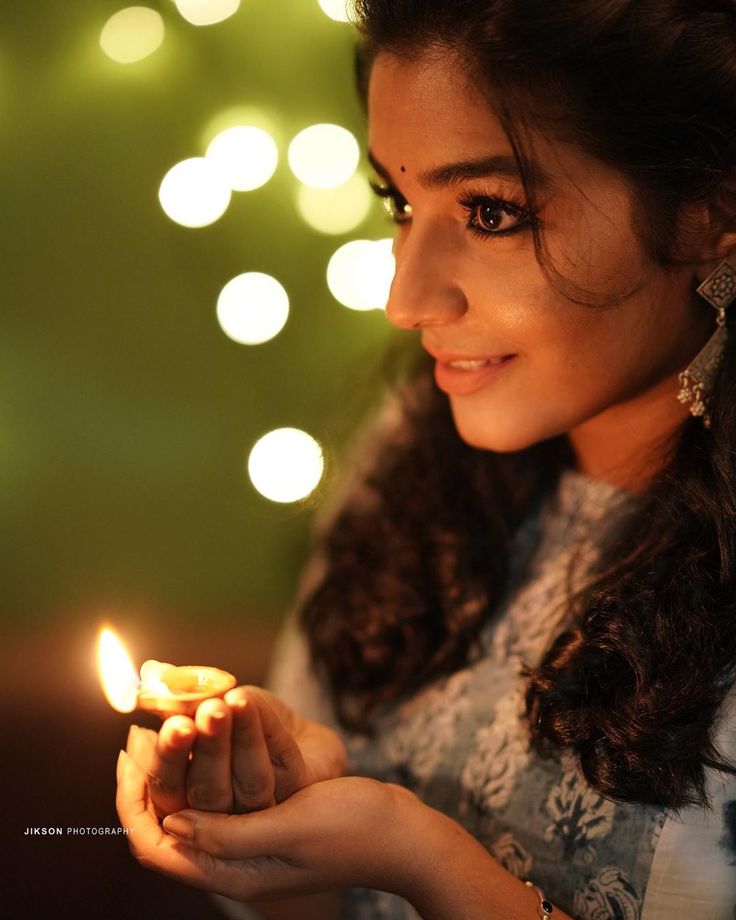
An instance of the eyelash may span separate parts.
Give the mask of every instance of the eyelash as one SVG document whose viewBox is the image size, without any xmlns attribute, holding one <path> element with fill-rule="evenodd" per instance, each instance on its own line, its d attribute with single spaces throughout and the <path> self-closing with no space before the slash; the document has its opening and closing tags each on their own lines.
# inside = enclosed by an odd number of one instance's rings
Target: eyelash
<svg viewBox="0 0 736 920">
<path fill-rule="evenodd" d="M 458 204 L 468 213 L 468 229 L 476 236 L 482 239 L 511 236 L 533 225 L 538 218 L 520 204 L 493 196 L 470 194 L 458 200 Z M 371 181 L 370 186 L 383 202 L 393 222 L 400 225 L 411 219 L 411 206 L 395 187 Z M 489 230 L 480 225 L 477 219 L 477 210 L 483 207 L 520 219 L 516 225 L 506 230 Z"/>
</svg>

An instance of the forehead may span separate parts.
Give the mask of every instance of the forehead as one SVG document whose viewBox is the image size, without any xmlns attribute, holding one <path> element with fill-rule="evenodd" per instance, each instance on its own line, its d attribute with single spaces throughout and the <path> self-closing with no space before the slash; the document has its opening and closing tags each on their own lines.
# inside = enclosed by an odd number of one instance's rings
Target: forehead
<svg viewBox="0 0 736 920">
<path fill-rule="evenodd" d="M 402 155 L 401 148 L 408 143 L 414 156 L 426 161 L 429 154 L 462 155 L 512 154 L 510 143 L 497 117 L 480 91 L 465 74 L 458 60 L 448 52 L 425 54 L 418 58 L 405 59 L 386 53 L 379 53 L 372 67 L 369 86 L 369 145 L 378 158 Z"/>
<path fill-rule="evenodd" d="M 452 52 L 436 51 L 413 58 L 403 58 L 384 52 L 377 55 L 371 70 L 368 105 L 369 114 L 368 141 L 373 160 L 385 166 L 391 178 L 406 171 L 409 178 L 427 176 L 440 164 L 475 162 L 496 158 L 516 162 L 511 143 L 489 100 Z M 598 197 L 612 193 L 619 195 L 629 185 L 622 175 L 573 143 L 565 143 L 550 136 L 549 130 L 536 129 L 532 121 L 524 135 L 524 144 L 530 157 L 527 167 L 538 187 L 558 197 Z M 515 166 L 500 172 L 515 172 Z"/>
</svg>

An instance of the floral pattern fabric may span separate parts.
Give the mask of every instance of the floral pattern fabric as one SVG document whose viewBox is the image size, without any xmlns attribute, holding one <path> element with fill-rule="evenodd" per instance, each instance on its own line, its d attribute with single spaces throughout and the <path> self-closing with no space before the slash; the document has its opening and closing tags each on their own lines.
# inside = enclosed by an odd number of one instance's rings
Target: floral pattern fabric
<svg viewBox="0 0 736 920">
<path fill-rule="evenodd" d="M 561 477 L 558 490 L 533 512 L 514 538 L 512 581 L 502 606 L 483 631 L 483 653 L 464 669 L 439 680 L 382 714 L 375 739 L 345 734 L 352 773 L 401 783 L 464 826 L 514 875 L 533 880 L 558 907 L 577 920 L 664 920 L 675 916 L 693 920 L 732 920 L 736 915 L 736 786 L 733 777 L 712 776 L 713 814 L 690 808 L 675 817 L 659 807 L 614 803 L 589 788 L 572 754 L 542 759 L 530 747 L 523 715 L 522 663 L 535 664 L 564 624 L 566 592 L 582 585 L 603 544 L 608 523 L 627 511 L 632 496 L 571 470 Z M 285 628 L 270 682 L 271 689 L 308 717 L 335 724 L 328 699 L 309 670 L 306 644 L 293 625 Z M 396 895 L 355 888 L 348 892 L 347 920 L 418 920 L 416 910 Z M 736 758 L 735 705 L 724 718 L 723 753 Z"/>
</svg>

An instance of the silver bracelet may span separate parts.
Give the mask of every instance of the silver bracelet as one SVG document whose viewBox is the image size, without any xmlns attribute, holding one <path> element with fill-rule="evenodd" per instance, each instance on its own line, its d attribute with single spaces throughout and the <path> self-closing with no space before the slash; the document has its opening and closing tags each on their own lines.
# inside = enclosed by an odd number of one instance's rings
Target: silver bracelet
<svg viewBox="0 0 736 920">
<path fill-rule="evenodd" d="M 545 896 L 539 887 L 538 887 L 528 880 L 524 882 L 524 884 L 535 891 L 540 900 L 537 915 L 540 920 L 545 920 L 553 914 L 554 908 L 550 901 Z"/>
</svg>

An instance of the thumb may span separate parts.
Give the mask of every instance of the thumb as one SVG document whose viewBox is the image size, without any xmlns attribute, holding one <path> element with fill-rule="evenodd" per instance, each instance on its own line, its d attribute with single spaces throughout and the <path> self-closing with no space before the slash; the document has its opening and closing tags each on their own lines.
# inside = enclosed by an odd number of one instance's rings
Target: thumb
<svg viewBox="0 0 736 920">
<path fill-rule="evenodd" d="M 264 810 L 245 814 L 224 814 L 188 809 L 167 816 L 163 821 L 164 830 L 183 842 L 216 858 L 227 859 L 249 858 L 276 854 L 286 841 L 283 826 L 283 818 L 273 814 L 281 809 L 278 805 Z"/>
</svg>

